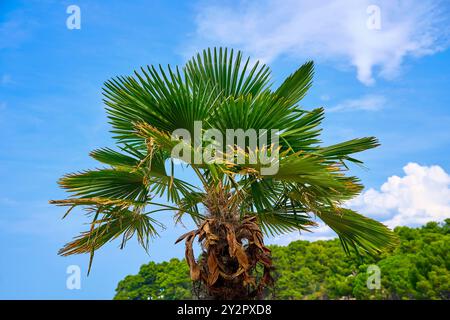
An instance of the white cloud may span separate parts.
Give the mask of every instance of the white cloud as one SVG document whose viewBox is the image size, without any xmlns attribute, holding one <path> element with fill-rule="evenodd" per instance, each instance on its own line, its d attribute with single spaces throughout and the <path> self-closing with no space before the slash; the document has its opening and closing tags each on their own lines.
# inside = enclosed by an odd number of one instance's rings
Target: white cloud
<svg viewBox="0 0 450 320">
<path fill-rule="evenodd" d="M 375 95 L 366 95 L 362 97 L 355 99 L 349 99 L 342 102 L 333 107 L 326 109 L 330 112 L 345 111 L 361 110 L 366 111 L 377 111 L 383 108 L 386 102 L 385 96 Z"/>
<path fill-rule="evenodd" d="M 391 228 L 402 225 L 416 227 L 431 221 L 442 221 L 450 217 L 450 175 L 439 166 L 422 166 L 416 163 L 408 163 L 403 169 L 405 175 L 401 177 L 395 175 L 388 178 L 378 191 L 372 188 L 352 200 L 347 202 L 346 206 L 385 224 Z M 301 234 L 295 232 L 270 239 L 269 242 L 281 245 L 286 245 L 292 241 L 299 240 L 307 240 L 311 241 L 333 239 L 337 234 L 319 220 L 318 228 L 311 228 L 312 233 L 305 232 Z"/>
<path fill-rule="evenodd" d="M 362 213 L 382 221 L 390 227 L 401 225 L 417 226 L 430 221 L 441 221 L 450 217 L 450 175 L 443 170 L 440 166 L 422 166 L 416 163 L 409 163 L 403 169 L 405 175 L 401 177 L 395 175 L 388 178 L 386 182 L 381 186 L 380 190 L 370 189 L 360 195 L 356 198 L 348 202 L 348 206 Z"/>
<path fill-rule="evenodd" d="M 226 45 L 240 48 L 262 60 L 269 61 L 284 54 L 303 59 L 310 58 L 343 62 L 356 68 L 358 80 L 368 85 L 374 83 L 373 72 L 375 68 L 382 77 L 389 78 L 395 76 L 404 58 L 408 56 L 420 56 L 429 55 L 444 49 L 448 45 L 449 35 L 444 11 L 448 8 L 444 2 L 428 0 L 380 0 L 375 2 L 380 7 L 381 30 L 367 28 L 367 22 L 373 15 L 367 12 L 368 6 L 374 3 L 370 0 L 287 0 L 283 1 L 265 0 L 251 2 L 245 1 L 232 5 L 220 4 L 214 5 L 204 4 L 200 7 L 196 21 L 197 26 L 195 47 L 199 44 Z"/>
</svg>

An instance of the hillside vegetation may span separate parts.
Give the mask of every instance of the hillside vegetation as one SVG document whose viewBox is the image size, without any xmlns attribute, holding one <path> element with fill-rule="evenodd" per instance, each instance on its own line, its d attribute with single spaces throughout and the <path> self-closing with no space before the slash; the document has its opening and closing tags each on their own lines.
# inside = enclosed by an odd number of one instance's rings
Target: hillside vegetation
<svg viewBox="0 0 450 320">
<path fill-rule="evenodd" d="M 401 240 L 399 247 L 392 252 L 376 258 L 365 257 L 362 261 L 354 257 L 346 256 L 338 239 L 312 242 L 304 241 L 295 241 L 286 246 L 270 246 L 273 255 L 276 279 L 274 288 L 265 294 L 270 299 L 450 299 L 450 218 L 440 224 L 431 222 L 419 228 L 399 227 L 395 229 Z M 143 265 L 137 275 L 130 275 L 118 283 L 114 299 L 192 299 L 192 284 L 189 278 L 189 269 L 184 260 L 172 259 L 167 262 L 157 263 L 153 262 Z M 373 273 L 368 271 L 368 266 L 374 264 L 380 268 L 381 287 L 377 289 L 367 289 L 367 278 Z"/>
</svg>

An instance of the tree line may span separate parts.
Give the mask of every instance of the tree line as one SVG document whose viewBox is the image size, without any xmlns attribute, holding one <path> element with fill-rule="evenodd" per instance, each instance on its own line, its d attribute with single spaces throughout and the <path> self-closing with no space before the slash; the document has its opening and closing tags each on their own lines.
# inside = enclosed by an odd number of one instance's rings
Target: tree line
<svg viewBox="0 0 450 320">
<path fill-rule="evenodd" d="M 430 222 L 420 228 L 398 227 L 394 230 L 400 239 L 400 245 L 394 250 L 376 257 L 359 257 L 346 255 L 338 239 L 311 242 L 302 240 L 294 241 L 286 246 L 271 245 L 274 267 L 275 286 L 266 292 L 265 297 L 271 299 L 450 299 L 450 218 L 441 223 Z M 159 263 L 152 262 L 142 265 L 138 274 L 125 277 L 118 285 L 114 299 L 169 299 L 193 299 L 193 285 L 189 275 L 189 268 L 184 260 L 174 259 Z M 376 265 L 380 272 L 380 289 L 369 289 L 366 282 L 371 273 L 368 269 L 369 265 Z"/>
</svg>

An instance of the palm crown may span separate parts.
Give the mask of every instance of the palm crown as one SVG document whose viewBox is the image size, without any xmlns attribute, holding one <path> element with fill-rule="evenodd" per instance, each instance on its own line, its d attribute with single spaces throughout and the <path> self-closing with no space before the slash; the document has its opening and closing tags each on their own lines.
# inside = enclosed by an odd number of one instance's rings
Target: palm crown
<svg viewBox="0 0 450 320">
<path fill-rule="evenodd" d="M 213 245 L 221 233 L 212 231 L 214 218 L 230 224 L 246 224 L 248 230 L 256 230 L 251 237 L 237 234 L 240 248 L 242 238 L 248 238 L 252 243 L 261 239 L 260 248 L 264 249 L 259 227 L 264 234 L 281 234 L 297 230 L 308 230 L 316 224 L 316 216 L 337 233 L 345 250 L 373 254 L 393 246 L 397 242 L 393 233 L 382 224 L 343 207 L 343 203 L 357 195 L 363 188 L 356 177 L 346 175 L 348 163 L 362 164 L 352 154 L 376 147 L 378 143 L 375 137 L 360 138 L 324 147 L 319 144 L 320 124 L 324 116 L 323 108 L 307 111 L 299 105 L 312 83 L 314 62 L 307 62 L 291 75 L 275 90 L 271 89 L 269 67 L 242 59 L 242 53 L 219 48 L 205 50 L 191 59 L 183 68 L 166 68 L 150 66 L 131 76 L 113 78 L 105 83 L 104 99 L 119 151 L 108 148 L 94 150 L 90 155 L 108 167 L 65 175 L 59 184 L 73 194 L 68 199 L 51 202 L 71 208 L 82 206 L 92 215 L 91 227 L 60 250 L 63 255 L 88 253 L 93 257 L 94 251 L 115 238 L 122 237 L 122 246 L 134 235 L 146 250 L 151 237 L 156 235 L 160 223 L 153 218 L 154 213 L 160 211 L 174 211 L 177 219 L 187 215 L 195 221 L 200 231 L 184 235 L 188 245 L 187 252 L 193 278 L 199 277 L 189 246 L 197 234 L 206 247 Z M 201 121 L 203 130 L 214 128 L 226 136 L 226 129 L 278 129 L 279 144 L 276 149 L 270 144 L 265 148 L 236 148 L 227 144 L 228 149 L 247 158 L 263 151 L 277 154 L 278 172 L 264 176 L 260 170 L 263 165 L 260 161 L 235 164 L 231 162 L 187 163 L 201 183 L 185 182 L 175 176 L 173 148 L 181 141 L 173 139 L 172 132 L 182 127 L 194 136 L 194 121 Z M 236 257 L 245 274 L 245 258 L 239 259 L 239 251 L 228 238 L 227 246 L 231 257 Z M 183 147 L 195 156 L 200 151 L 189 140 Z M 215 275 L 208 281 L 214 283 L 221 276 Z M 164 195 L 168 201 L 157 202 Z M 224 278 L 226 272 L 219 268 Z"/>
</svg>

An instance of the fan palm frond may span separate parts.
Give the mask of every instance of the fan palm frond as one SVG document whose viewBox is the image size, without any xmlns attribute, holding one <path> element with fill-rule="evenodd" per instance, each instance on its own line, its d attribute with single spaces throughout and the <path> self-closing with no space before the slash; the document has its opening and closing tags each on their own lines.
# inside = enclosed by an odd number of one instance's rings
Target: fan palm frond
<svg viewBox="0 0 450 320">
<path fill-rule="evenodd" d="M 258 224 L 266 234 L 282 234 L 296 230 L 312 231 L 318 217 L 338 234 L 346 251 L 353 249 L 358 252 L 372 254 L 391 249 L 396 243 L 396 237 L 387 227 L 344 207 L 346 201 L 358 195 L 363 187 L 358 178 L 348 175 L 348 162 L 363 165 L 354 154 L 379 146 L 378 140 L 373 137 L 360 138 L 322 147 L 320 137 L 324 108 L 308 110 L 300 105 L 312 84 L 315 64 L 311 61 L 302 65 L 275 89 L 271 88 L 271 73 L 269 67 L 243 58 L 242 52 L 221 48 L 203 50 L 181 67 L 146 66 L 128 76 L 119 76 L 105 82 L 103 92 L 107 112 L 118 149 L 103 148 L 92 151 L 90 155 L 107 167 L 65 175 L 58 183 L 71 194 L 68 199 L 52 201 L 56 205 L 69 207 L 69 211 L 77 207 L 85 208 L 92 217 L 91 228 L 64 247 L 60 253 L 64 255 L 83 253 L 91 254 L 109 241 L 122 237 L 121 247 L 134 235 L 147 250 L 148 239 L 157 235 L 157 229 L 162 225 L 150 215 L 159 211 L 174 211 L 177 221 L 188 215 L 207 234 L 209 226 L 220 226 L 219 234 L 233 235 L 238 229 L 247 237 L 255 235 L 255 243 L 261 242 Z M 215 156 L 225 156 L 224 161 L 187 161 L 186 159 L 202 159 L 210 141 L 199 141 L 196 137 L 196 121 L 201 121 L 203 131 L 213 128 L 226 138 L 231 129 L 249 135 L 255 132 L 256 143 L 242 146 L 234 141 L 223 141 L 224 150 L 216 152 Z M 201 182 L 201 187 L 179 178 L 174 169 L 173 160 L 183 160 Z M 247 225 L 233 231 L 227 219 Z M 177 133 L 182 128 L 191 138 L 185 139 Z M 262 170 L 272 166 L 277 169 L 266 174 Z M 257 251 L 265 255 L 265 246 L 259 245 Z M 246 281 L 251 282 L 251 277 L 242 270 Z M 271 263 L 266 261 L 267 275 Z M 219 220 L 206 223 L 212 217 Z M 182 152 L 173 152 L 178 147 Z M 245 160 L 237 164 L 236 159 Z"/>
</svg>

